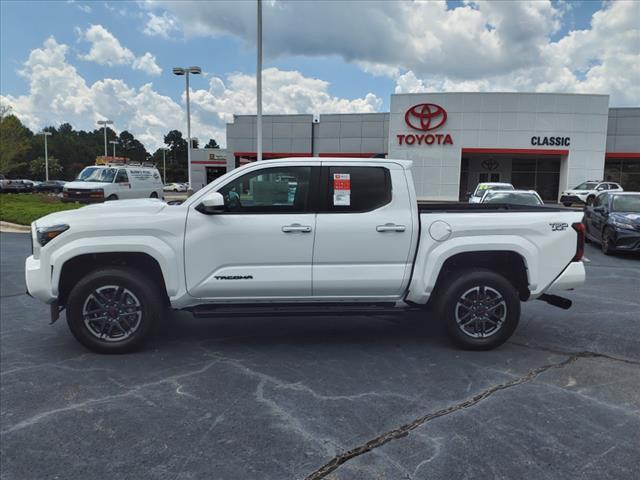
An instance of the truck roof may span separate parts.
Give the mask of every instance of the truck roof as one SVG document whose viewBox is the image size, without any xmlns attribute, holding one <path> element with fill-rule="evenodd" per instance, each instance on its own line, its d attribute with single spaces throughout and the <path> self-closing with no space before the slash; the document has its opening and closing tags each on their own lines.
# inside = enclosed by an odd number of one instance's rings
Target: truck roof
<svg viewBox="0 0 640 480">
<path fill-rule="evenodd" d="M 413 161 L 388 158 L 373 158 L 351 157 L 285 157 L 277 159 L 263 160 L 259 163 L 264 164 L 276 163 L 283 161 L 305 161 L 310 160 L 326 162 L 349 162 L 360 161 L 370 163 L 395 163 L 400 165 L 405 169 L 410 169 L 413 163 Z M 251 165 L 256 162 L 252 162 L 244 165 Z"/>
</svg>

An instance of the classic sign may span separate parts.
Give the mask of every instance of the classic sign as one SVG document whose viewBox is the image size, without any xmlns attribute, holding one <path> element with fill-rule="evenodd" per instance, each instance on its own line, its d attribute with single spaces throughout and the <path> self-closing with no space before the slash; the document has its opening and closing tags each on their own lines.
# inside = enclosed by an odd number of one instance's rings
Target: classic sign
<svg viewBox="0 0 640 480">
<path fill-rule="evenodd" d="M 558 136 L 554 137 L 547 137 L 533 136 L 531 139 L 531 145 L 536 146 L 570 146 L 570 137 L 562 137 Z"/>
</svg>

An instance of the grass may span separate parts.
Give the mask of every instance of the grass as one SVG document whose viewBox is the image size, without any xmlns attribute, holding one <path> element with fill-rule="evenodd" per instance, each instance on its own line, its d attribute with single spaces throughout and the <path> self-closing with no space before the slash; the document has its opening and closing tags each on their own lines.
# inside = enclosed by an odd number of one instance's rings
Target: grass
<svg viewBox="0 0 640 480">
<path fill-rule="evenodd" d="M 59 197 L 42 194 L 13 194 L 9 193 L 0 195 L 0 220 L 23 225 L 29 225 L 35 220 L 50 213 L 78 208 L 83 205 L 76 203 L 62 203 Z"/>
</svg>

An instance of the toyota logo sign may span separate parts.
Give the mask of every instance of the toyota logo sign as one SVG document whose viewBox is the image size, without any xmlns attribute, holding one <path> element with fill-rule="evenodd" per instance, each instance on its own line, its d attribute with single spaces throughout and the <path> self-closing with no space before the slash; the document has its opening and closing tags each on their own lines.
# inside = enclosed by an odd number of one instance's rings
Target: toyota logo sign
<svg viewBox="0 0 640 480">
<path fill-rule="evenodd" d="M 428 131 L 436 129 L 443 125 L 446 121 L 447 117 L 446 111 L 439 105 L 428 103 L 415 105 L 407 110 L 405 114 L 405 122 L 411 129 L 422 131 Z"/>
</svg>

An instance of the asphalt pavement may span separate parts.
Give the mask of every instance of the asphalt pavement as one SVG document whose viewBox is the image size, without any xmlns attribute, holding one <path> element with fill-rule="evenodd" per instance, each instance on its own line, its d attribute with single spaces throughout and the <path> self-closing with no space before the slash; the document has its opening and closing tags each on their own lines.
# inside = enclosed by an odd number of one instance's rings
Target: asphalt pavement
<svg viewBox="0 0 640 480">
<path fill-rule="evenodd" d="M 168 325 L 140 353 L 112 356 L 89 353 L 71 337 L 63 315 L 58 323 L 48 326 L 48 307 L 24 294 L 23 263 L 30 250 L 27 234 L 0 234 L 0 459 L 0 479 L 306 479 L 569 478 L 616 479 L 637 478 L 640 467 L 640 258 L 627 256 L 605 257 L 594 246 L 587 246 L 587 286 L 568 295 L 575 303 L 567 312 L 537 301 L 524 304 L 521 323 L 513 338 L 501 348 L 486 353 L 455 350 L 439 330 L 435 317 L 374 317 L 195 319 L 185 313 L 173 314 Z"/>
</svg>

